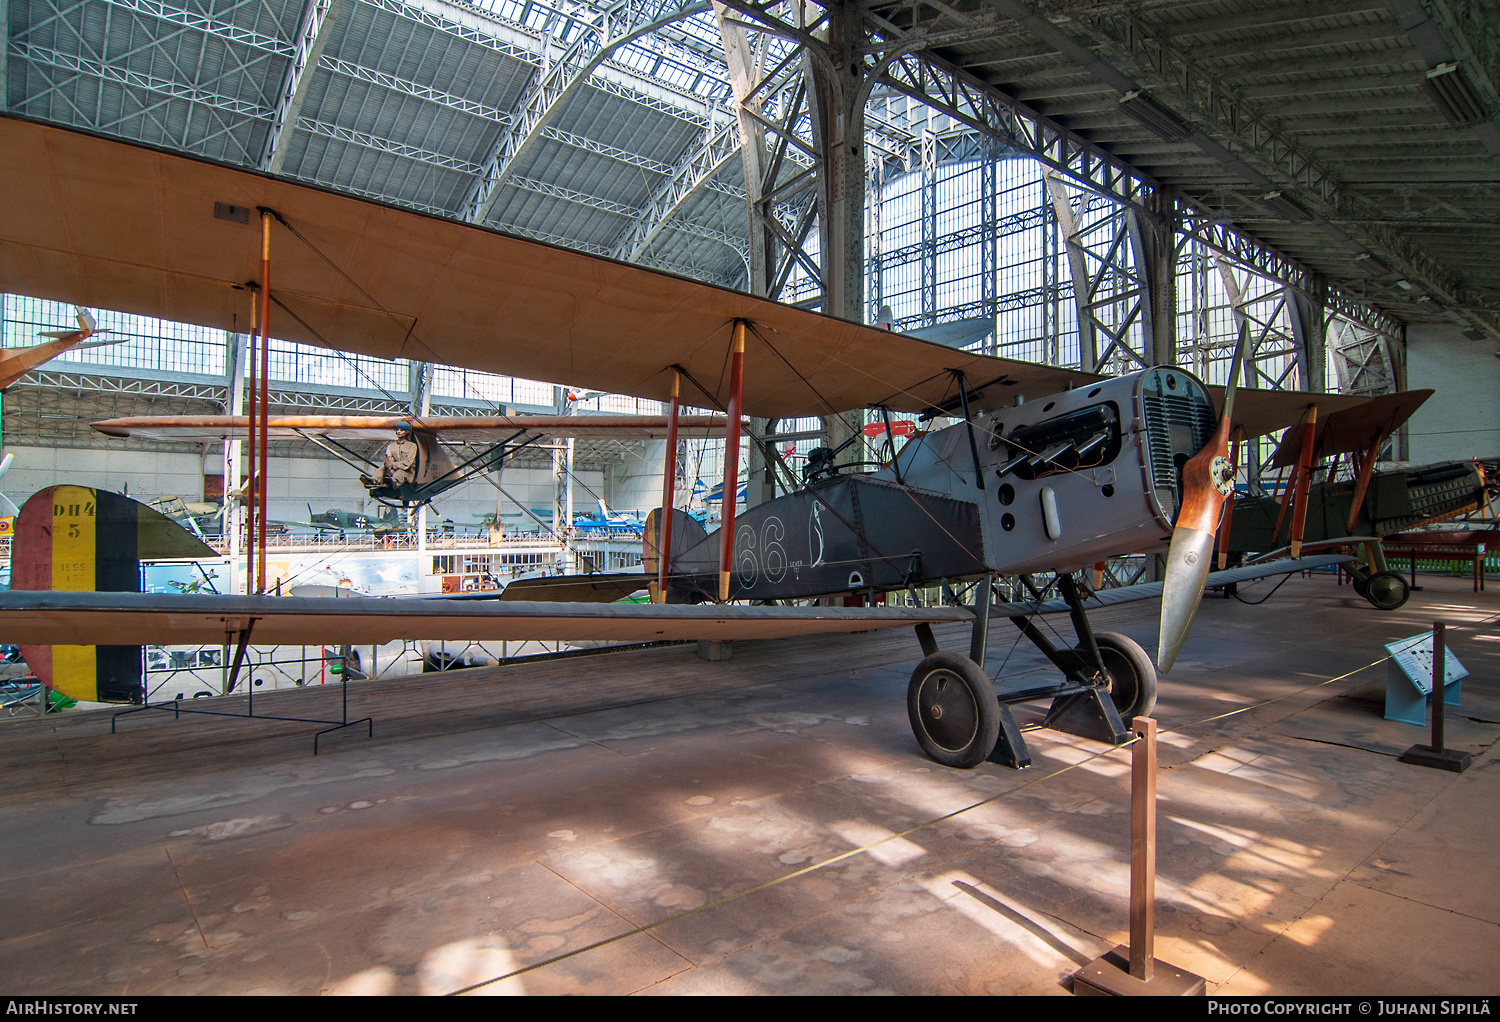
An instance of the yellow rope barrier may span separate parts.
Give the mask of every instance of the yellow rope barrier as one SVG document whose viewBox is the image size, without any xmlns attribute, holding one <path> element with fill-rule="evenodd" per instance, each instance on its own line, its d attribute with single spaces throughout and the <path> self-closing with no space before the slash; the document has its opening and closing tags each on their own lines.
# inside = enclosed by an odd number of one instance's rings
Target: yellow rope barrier
<svg viewBox="0 0 1500 1022">
<path fill-rule="evenodd" d="M 593 943 L 534 964 L 450 992 L 447 996 L 466 994 L 508 979 L 525 974 L 707 911 L 841 862 L 995 802 L 1132 746 L 1139 739 L 1133 738 L 1126 742 L 1089 755 L 1078 762 L 1032 778 L 1013 788 L 893 834 L 878 841 L 847 851 L 745 890 Z M 1176 733 L 1246 713 L 1344 680 L 1387 662 L 1393 657 L 1389 654 L 1358 668 L 1294 691 L 1171 728 L 1159 729 L 1158 735 Z M 1468 626 L 1457 626 L 1449 631 L 1460 631 L 1500 621 L 1500 614 Z"/>
</svg>

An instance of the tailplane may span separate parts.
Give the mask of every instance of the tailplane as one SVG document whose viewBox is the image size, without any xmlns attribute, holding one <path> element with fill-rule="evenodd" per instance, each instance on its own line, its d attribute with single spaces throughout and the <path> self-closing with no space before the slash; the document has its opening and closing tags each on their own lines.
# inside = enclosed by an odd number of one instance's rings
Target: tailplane
<svg viewBox="0 0 1500 1022">
<path fill-rule="evenodd" d="M 12 557 L 12 589 L 30 591 L 141 592 L 141 559 L 218 557 L 216 552 L 163 514 L 129 497 L 85 487 L 61 485 L 42 489 L 26 501 L 17 518 Z M 22 655 L 39 681 L 74 700 L 141 703 L 145 689 L 140 646 L 21 646 Z"/>
</svg>

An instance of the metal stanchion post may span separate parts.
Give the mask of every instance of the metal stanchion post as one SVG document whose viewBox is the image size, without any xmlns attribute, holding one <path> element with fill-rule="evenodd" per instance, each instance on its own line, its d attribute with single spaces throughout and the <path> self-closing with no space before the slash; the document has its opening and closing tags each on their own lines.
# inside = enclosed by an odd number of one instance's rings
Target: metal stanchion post
<svg viewBox="0 0 1500 1022">
<path fill-rule="evenodd" d="M 1430 745 L 1414 744 L 1400 756 L 1402 762 L 1461 773 L 1471 765 L 1472 753 L 1445 749 L 1445 710 L 1446 668 L 1447 660 L 1444 622 L 1437 622 L 1433 624 L 1431 705 L 1432 709 L 1432 737 Z"/>
<path fill-rule="evenodd" d="M 1138 740 L 1132 748 L 1131 831 L 1131 878 L 1129 968 L 1131 977 L 1146 983 L 1152 981 L 1154 969 L 1155 870 L 1156 850 L 1156 749 L 1157 727 L 1155 719 L 1142 717 L 1134 720 L 1132 726 Z"/>
<path fill-rule="evenodd" d="M 1205 979 L 1154 958 L 1156 816 L 1157 724 L 1153 718 L 1137 716 L 1131 724 L 1136 740 L 1132 748 L 1131 829 L 1130 946 L 1119 946 L 1080 969 L 1073 977 L 1075 995 L 1132 996 L 1202 996 L 1206 991 Z"/>
</svg>

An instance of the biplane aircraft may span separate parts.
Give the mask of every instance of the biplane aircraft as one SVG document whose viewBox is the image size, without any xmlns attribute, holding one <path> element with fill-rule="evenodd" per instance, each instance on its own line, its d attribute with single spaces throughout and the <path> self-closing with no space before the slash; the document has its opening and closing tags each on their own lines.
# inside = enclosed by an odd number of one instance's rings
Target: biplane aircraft
<svg viewBox="0 0 1500 1022">
<path fill-rule="evenodd" d="M 1452 462 L 1375 471 L 1375 463 L 1385 442 L 1434 393 L 1429 389 L 1378 396 L 1359 406 L 1297 423 L 1286 431 L 1267 467 L 1289 470 L 1278 494 L 1239 497 L 1228 507 L 1220 535 L 1220 568 L 1229 554 L 1264 553 L 1286 549 L 1295 558 L 1304 546 L 1350 546 L 1362 550 L 1361 563 L 1350 566 L 1356 592 L 1378 609 L 1392 610 L 1404 605 L 1411 591 L 1406 579 L 1388 567 L 1380 540 L 1384 537 L 1481 507 L 1489 485 L 1482 465 L 1475 462 Z M 1334 478 L 1339 460 L 1348 455 L 1352 472 L 1348 479 Z M 1325 479 L 1312 481 L 1321 464 Z"/>
<path fill-rule="evenodd" d="M 459 416 L 384 416 L 290 415 L 267 417 L 269 439 L 307 439 L 357 471 L 372 498 L 395 509 L 425 505 L 452 487 L 491 471 L 548 438 L 664 439 L 669 425 L 665 417 L 611 415 Z M 155 440 L 221 440 L 245 434 L 250 423 L 247 416 L 135 416 L 93 422 L 93 428 L 111 437 Z M 723 416 L 696 415 L 679 417 L 678 436 L 684 438 L 723 435 Z M 397 436 L 382 461 L 376 462 L 348 446 L 348 442 L 386 439 L 394 432 Z M 455 460 L 444 440 L 469 447 Z M 341 529 L 336 520 L 325 524 Z"/>
<path fill-rule="evenodd" d="M 405 357 L 670 401 L 669 451 L 681 401 L 724 411 L 726 491 L 736 486 L 742 417 L 795 418 L 869 409 L 958 420 L 907 443 L 890 463 L 871 473 L 845 450 L 824 448 L 783 496 L 738 514 L 729 500 L 713 533 L 665 501 L 644 532 L 654 604 L 164 596 L 125 592 L 25 592 L 0 595 L 0 635 L 37 645 L 127 643 L 150 631 L 184 643 L 381 643 L 397 639 L 725 640 L 914 627 L 924 654 L 908 685 L 908 712 L 919 745 L 938 762 L 967 768 L 990 758 L 1020 766 L 1030 761 L 1007 704 L 1050 697 L 1049 724 L 1116 743 L 1129 737 L 1121 718 L 1150 711 L 1157 681 L 1151 657 L 1128 637 L 1092 632 L 1089 606 L 1162 596 L 1159 666 L 1167 671 L 1183 645 L 1206 583 L 1221 510 L 1233 484 L 1229 436 L 1259 437 L 1301 420 L 1311 403 L 1330 414 L 1366 403 L 1350 396 L 1211 388 L 1174 366 L 1114 378 L 981 355 L 654 271 L 230 167 L 11 117 L 0 117 L 0 181 L 15 210 L 0 232 L 0 267 L 14 291 L 231 329 L 249 319 L 243 282 L 253 278 L 270 243 L 276 336 L 386 358 Z M 1061 682 L 998 695 L 983 667 L 989 621 L 1006 615 L 1060 670 Z M 1167 555 L 1165 583 L 1085 595 L 1072 573 L 1109 556 L 1129 553 Z M 974 581 L 972 606 L 791 606 L 787 600 L 868 594 Z M 1052 572 L 1059 597 L 992 606 L 992 579 Z M 1070 614 L 1079 648 L 1056 649 L 1032 622 L 1038 612 Z M 939 650 L 931 626 L 958 621 L 972 626 L 969 655 Z M 1340 560 L 1332 556 L 1220 572 L 1217 581 L 1243 580 Z M 94 527 L 59 501 L 49 525 L 52 536 Z M 413 430 L 454 428 L 413 419 Z M 667 495 L 676 458 L 666 458 Z"/>
</svg>

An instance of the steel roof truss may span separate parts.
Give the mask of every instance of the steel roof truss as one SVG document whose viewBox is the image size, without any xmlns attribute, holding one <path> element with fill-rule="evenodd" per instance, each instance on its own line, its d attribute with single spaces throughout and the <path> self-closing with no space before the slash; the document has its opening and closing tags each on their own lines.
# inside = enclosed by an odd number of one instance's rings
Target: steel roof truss
<svg viewBox="0 0 1500 1022">
<path fill-rule="evenodd" d="M 501 190 L 518 166 L 518 161 L 544 129 L 615 49 L 672 21 L 708 9 L 705 0 L 658 0 L 648 5 L 623 5 L 610 11 L 599 11 L 596 22 L 580 25 L 580 33 L 553 63 L 548 53 L 532 87 L 522 99 L 510 125 L 501 134 L 464 203 L 464 218 L 479 224 L 489 219 Z"/>
</svg>

